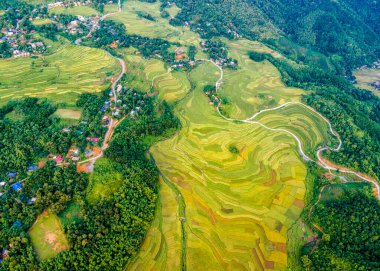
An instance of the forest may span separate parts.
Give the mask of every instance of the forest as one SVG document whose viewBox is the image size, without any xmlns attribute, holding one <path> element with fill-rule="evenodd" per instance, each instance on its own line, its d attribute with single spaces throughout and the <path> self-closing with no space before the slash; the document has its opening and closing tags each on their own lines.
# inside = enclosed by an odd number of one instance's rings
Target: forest
<svg viewBox="0 0 380 271">
<path fill-rule="evenodd" d="M 88 174 L 77 173 L 75 165 L 70 164 L 66 167 L 57 167 L 54 161 L 48 161 L 45 166 L 26 175 L 23 170 L 26 165 L 49 151 L 48 146 L 68 148 L 71 137 L 62 143 L 57 137 L 57 143 L 48 144 L 43 141 L 43 137 L 51 138 L 50 132 L 55 131 L 54 124 L 60 120 L 49 117 L 55 110 L 48 101 L 39 101 L 32 98 L 8 104 L 0 110 L 2 118 L 1 125 L 13 125 L 13 131 L 3 142 L 13 136 L 10 140 L 21 138 L 19 143 L 7 148 L 1 148 L 8 160 L 4 159 L 3 169 L 8 169 L 13 160 L 17 161 L 18 154 L 26 158 L 13 167 L 23 173 L 23 179 L 18 179 L 21 186 L 18 190 L 8 188 L 2 197 L 1 221 L 1 246 L 9 255 L 1 261 L 0 270 L 97 270 L 106 268 L 106 270 L 121 270 L 137 251 L 154 216 L 158 189 L 158 171 L 154 163 L 147 158 L 146 153 L 150 145 L 161 137 L 166 136 L 178 129 L 180 124 L 167 103 L 158 101 L 156 97 L 140 96 L 138 117 L 127 119 L 117 128 L 105 156 L 110 162 L 101 169 L 113 175 L 116 171 L 122 174 L 122 184 L 116 192 L 94 204 L 86 200 L 86 188 L 88 184 Z M 70 244 L 69 249 L 48 260 L 38 261 L 32 247 L 28 231 L 39 214 L 46 209 L 55 214 L 61 214 L 73 201 L 81 207 L 80 218 L 63 227 Z M 97 117 L 103 98 L 90 94 L 83 94 L 76 105 L 83 106 L 83 114 L 89 123 L 101 121 Z M 14 122 L 3 118 L 15 109 L 27 111 L 22 121 Z M 137 102 L 135 95 L 126 95 L 128 103 Z M 11 129 L 1 130 L 3 138 Z M 17 148 L 23 148 L 30 152 L 20 153 Z M 36 198 L 34 204 L 29 200 Z M 34 144 L 41 141 L 41 145 Z M 2 171 L 3 175 L 8 171 Z"/>
<path fill-rule="evenodd" d="M 318 224 L 323 230 L 322 239 L 310 257 L 308 255 L 315 245 L 314 243 L 305 246 L 303 250 L 302 262 L 306 270 L 378 270 L 380 266 L 379 260 L 380 256 L 380 243 L 378 239 L 380 232 L 380 205 L 377 199 L 373 197 L 371 186 L 366 184 L 361 186 L 360 184 L 353 187 L 346 185 L 343 189 L 339 196 L 324 200 L 318 204 L 312 214 L 311 220 Z"/>
<path fill-rule="evenodd" d="M 193 0 L 177 0 L 173 1 L 181 8 L 180 13 L 170 21 L 174 25 L 182 25 L 189 22 L 191 28 L 205 38 L 220 36 L 231 38 L 242 36 L 252 40 L 258 40 L 282 52 L 298 61 L 307 61 L 315 65 L 320 65 L 320 59 L 326 58 L 335 68 L 335 72 L 341 74 L 365 63 L 369 63 L 380 58 L 380 46 L 379 21 L 380 3 L 376 1 L 328 1 L 320 0 L 316 1 L 286 0 L 269 1 L 255 0 L 230 0 L 226 1 L 210 0 L 205 1 Z M 312 57 L 308 57 L 308 51 L 321 53 Z M 299 51 L 295 55 L 294 51 Z"/>
</svg>

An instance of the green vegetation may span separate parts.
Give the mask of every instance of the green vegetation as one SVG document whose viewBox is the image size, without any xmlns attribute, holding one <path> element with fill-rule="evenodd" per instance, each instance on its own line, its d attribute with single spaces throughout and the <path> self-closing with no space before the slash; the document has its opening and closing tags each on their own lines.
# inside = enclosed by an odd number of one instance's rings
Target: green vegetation
<svg viewBox="0 0 380 271">
<path fill-rule="evenodd" d="M 60 221 L 56 215 L 48 213 L 42 213 L 37 219 L 37 220 L 30 230 L 29 233 L 31 241 L 39 259 L 44 260 L 52 258 L 62 251 L 68 249 L 69 245 L 62 228 Z"/>
<path fill-rule="evenodd" d="M 379 222 L 380 214 L 380 204 L 373 196 L 370 185 L 358 184 L 356 185 L 332 185 L 323 193 L 321 201 L 316 207 L 312 214 L 312 220 L 320 226 L 324 231 L 322 239 L 315 251 L 309 257 L 307 254 L 311 248 L 306 246 L 303 259 L 306 267 L 310 270 L 375 270 L 380 268 L 378 260 L 380 256 L 379 253 L 380 249 L 378 239 L 380 226 Z"/>
<path fill-rule="evenodd" d="M 176 270 L 180 269 L 181 241 L 181 235 L 180 220 L 178 208 L 178 195 L 174 194 L 168 186 L 161 179 L 160 184 L 160 197 L 156 209 L 155 218 L 151 225 L 146 237 L 136 257 L 129 263 L 125 269 L 129 271 L 138 270 L 167 270 L 171 269 Z"/>
<path fill-rule="evenodd" d="M 70 146 L 72 139 L 72 135 L 62 133 L 56 119 L 52 115 L 56 109 L 48 102 L 44 101 L 39 102 L 34 98 L 29 98 L 17 102 L 13 102 L 2 108 L 0 115 L 0 178 L 4 178 L 9 171 L 17 172 L 22 176 L 26 175 L 27 167 L 34 163 L 38 163 L 39 159 L 51 153 L 64 153 Z M 13 116 L 19 116 L 16 118 L 7 118 L 3 120 L 4 116 L 9 116 L 9 112 L 15 112 Z"/>
<path fill-rule="evenodd" d="M 79 15 L 84 16 L 92 16 L 99 15 L 98 11 L 88 6 L 76 6 L 74 7 L 57 7 L 51 10 L 51 13 L 58 14 L 74 15 L 75 16 Z"/>
<path fill-rule="evenodd" d="M 85 92 L 101 92 L 110 85 L 109 76 L 115 73 L 120 69 L 115 60 L 103 51 L 86 47 L 72 46 L 63 41 L 63 45 L 55 44 L 58 50 L 54 50 L 51 54 L 34 58 L 24 58 L 4 60 L 0 60 L 0 104 L 5 104 L 7 101 L 24 97 L 46 97 L 57 103 L 65 103 L 74 106 L 79 94 Z"/>
<path fill-rule="evenodd" d="M 91 176 L 88 188 L 87 198 L 88 202 L 92 204 L 96 204 L 101 198 L 106 198 L 115 192 L 119 190 L 122 185 L 122 167 L 120 164 L 114 163 L 105 158 L 100 158 L 102 159 L 97 160 L 95 165 L 95 170 Z"/>
<path fill-rule="evenodd" d="M 65 209 L 68 204 L 75 198 L 79 199 L 84 197 L 84 191 L 87 184 L 87 178 L 76 173 L 76 167 L 71 165 L 66 168 L 57 168 L 54 162 L 48 161 L 44 167 L 33 172 L 26 178 L 21 181 L 22 187 L 17 191 L 9 187 L 12 181 L 8 181 L 6 188 L 2 197 L 0 245 L 4 250 L 10 251 L 9 255 L 2 262 L 1 268 L 4 270 L 21 270 L 40 269 L 37 259 L 46 259 L 66 252 L 60 252 L 67 249 L 71 240 L 63 234 L 62 227 L 59 220 L 56 215 Z M 29 200 L 35 198 L 34 203 Z M 36 223 L 35 221 L 37 216 L 39 217 Z"/>
<path fill-rule="evenodd" d="M 325 155 L 337 164 L 380 178 L 379 164 L 380 144 L 378 137 L 380 130 L 380 99 L 368 91 L 361 90 L 355 88 L 344 79 L 338 76 L 332 75 L 317 67 L 305 65 L 299 65 L 285 59 L 276 58 L 268 54 L 250 53 L 250 57 L 254 60 L 268 59 L 278 68 L 286 85 L 314 90 L 304 97 L 306 103 L 314 108 L 324 116 L 331 121 L 333 128 L 341 137 L 343 144 L 341 151 L 337 152 L 327 151 Z"/>
<path fill-rule="evenodd" d="M 324 68 L 332 63 L 332 69 L 341 74 L 346 70 L 350 70 L 364 63 L 368 63 L 378 59 L 380 55 L 380 33 L 378 27 L 380 17 L 375 15 L 380 5 L 376 2 L 349 1 L 313 2 L 306 2 L 299 0 L 280 0 L 275 3 L 271 1 L 254 0 L 248 2 L 241 0 L 220 2 L 216 0 L 204 1 L 195 1 L 191 4 L 184 0 L 176 0 L 174 1 L 181 9 L 178 15 L 170 21 L 174 25 L 182 25 L 186 22 L 190 23 L 191 28 L 205 38 L 210 38 L 216 36 L 224 36 L 230 38 L 234 38 L 241 35 L 252 40 L 260 40 L 294 58 L 299 61 L 306 61 L 311 64 L 318 65 Z M 321 53 L 323 54 L 310 53 L 310 49 Z"/>
<path fill-rule="evenodd" d="M 205 86 L 214 84 L 219 77 L 219 71 L 212 63 L 202 63 L 190 73 L 190 77 L 195 86 L 194 91 L 178 104 L 176 108 L 184 128 L 174 137 L 158 143 L 152 147 L 151 151 L 161 172 L 168 181 L 181 192 L 186 208 L 183 231 L 186 237 L 186 254 L 185 262 L 189 270 L 218 270 L 244 268 L 265 268 L 284 269 L 287 264 L 287 231 L 302 212 L 305 190 L 304 181 L 307 170 L 298 154 L 297 145 L 293 138 L 285 134 L 271 132 L 257 125 L 229 122 L 222 119 L 209 104 L 202 90 Z M 240 156 L 230 152 L 231 145 L 240 150 Z"/>
<path fill-rule="evenodd" d="M 229 149 L 230 152 L 234 154 L 239 154 L 240 153 L 238 148 L 235 146 L 230 146 Z"/>
</svg>

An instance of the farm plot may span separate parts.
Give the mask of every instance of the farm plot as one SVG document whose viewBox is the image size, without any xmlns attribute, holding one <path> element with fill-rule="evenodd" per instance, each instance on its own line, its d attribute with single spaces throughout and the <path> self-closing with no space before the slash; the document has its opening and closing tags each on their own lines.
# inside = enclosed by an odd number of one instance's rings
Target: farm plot
<svg viewBox="0 0 380 271">
<path fill-rule="evenodd" d="M 40 260 L 45 260 L 53 257 L 62 251 L 68 249 L 69 245 L 64 233 L 61 223 L 59 219 L 56 215 L 49 213 L 45 211 L 45 212 L 40 215 L 35 223 L 30 230 L 29 233 L 32 243 L 37 255 Z"/>
<path fill-rule="evenodd" d="M 180 116 L 184 128 L 174 137 L 153 146 L 151 150 L 160 170 L 168 180 L 177 187 L 182 194 L 186 205 L 185 233 L 187 237 L 186 248 L 186 263 L 189 270 L 285 270 L 287 262 L 287 231 L 302 212 L 305 184 L 306 168 L 298 154 L 297 144 L 293 138 L 287 134 L 275 133 L 253 124 L 229 122 L 222 119 L 208 102 L 202 91 L 203 86 L 215 83 L 219 76 L 218 70 L 209 63 L 203 63 L 190 74 L 197 88 L 184 100 L 179 103 L 176 110 Z M 238 148 L 238 153 L 230 152 L 231 146 Z"/>
<path fill-rule="evenodd" d="M 133 54 L 130 50 L 119 50 L 119 52 L 123 54 L 126 62 L 128 72 L 127 77 L 128 86 L 132 89 L 139 91 L 146 92 L 153 90 L 157 91 L 160 99 L 164 99 L 169 102 L 172 102 L 183 98 L 190 89 L 190 83 L 186 76 L 186 73 L 171 71 L 167 69 L 162 61 L 155 59 L 151 59 L 147 60 L 138 55 Z"/>
<path fill-rule="evenodd" d="M 32 97 L 46 97 L 57 103 L 65 103 L 69 105 L 75 105 L 78 94 L 85 92 L 99 92 L 107 88 L 110 84 L 109 80 L 110 76 L 118 73 L 120 68 L 116 61 L 102 50 L 72 45 L 54 43 L 52 46 L 58 48 L 48 55 L 35 58 L 22 58 L 16 59 L 0 60 L 0 105 L 5 103 L 10 100 L 29 96 Z"/>
<path fill-rule="evenodd" d="M 300 104 L 290 104 L 287 106 L 271 111 L 267 111 L 260 114 L 254 119 L 262 123 L 271 128 L 280 129 L 284 129 L 296 135 L 301 140 L 304 151 L 310 157 L 315 158 L 315 154 L 318 146 L 326 146 L 326 145 L 335 147 L 338 143 L 333 135 L 327 131 L 329 131 L 328 124 L 319 116 L 314 112 L 308 109 L 304 106 Z"/>
<path fill-rule="evenodd" d="M 135 258 L 126 268 L 127 271 L 150 270 L 162 271 L 167 270 L 180 270 L 181 241 L 181 233 L 178 208 L 178 195 L 175 195 L 165 183 L 161 179 L 160 193 L 160 197 L 156 212 L 155 220 L 153 221 L 150 229 L 139 252 Z"/>
<path fill-rule="evenodd" d="M 237 41 L 227 42 L 229 50 L 229 55 L 233 58 L 238 60 L 239 66 L 238 70 L 225 70 L 224 79 L 220 91 L 221 95 L 228 97 L 232 104 L 226 108 L 230 118 L 244 119 L 249 117 L 261 109 L 270 108 L 288 101 L 300 101 L 300 95 L 305 92 L 301 89 L 285 87 L 281 80 L 279 72 L 270 62 L 266 61 L 258 63 L 251 60 L 247 54 L 251 51 L 257 51 L 261 52 L 272 53 L 270 49 L 258 43 L 243 40 Z"/>
<path fill-rule="evenodd" d="M 47 25 L 45 24 L 50 24 L 55 23 L 52 20 L 48 19 L 34 19 L 33 21 L 32 19 L 32 24 L 36 26 Z"/>
<path fill-rule="evenodd" d="M 376 96 L 380 97 L 380 91 L 375 89 L 376 88 L 370 85 L 376 82 L 376 81 L 380 81 L 380 70 L 378 69 L 368 69 L 370 68 L 366 69 L 358 70 L 354 71 L 354 76 L 356 77 L 357 81 L 356 87 L 369 90 L 373 92 Z"/>
<path fill-rule="evenodd" d="M 129 52 L 124 51 L 120 51 L 124 54 L 124 59 L 126 62 L 127 70 L 128 72 L 126 76 L 129 88 L 139 91 L 145 92 L 149 92 L 152 87 L 152 79 L 157 76 L 166 72 L 166 70 L 162 61 L 154 59 L 144 60 L 141 56 L 132 54 Z"/>
<path fill-rule="evenodd" d="M 63 14 L 77 16 L 79 15 L 84 16 L 92 16 L 99 15 L 97 11 L 91 7 L 87 6 L 76 6 L 72 7 L 58 7 L 54 8 L 49 11 L 50 14 Z"/>
<path fill-rule="evenodd" d="M 69 109 L 63 108 L 59 108 L 61 109 L 57 109 L 57 110 L 55 113 L 56 116 L 63 119 L 78 120 L 81 118 L 81 111 L 79 110 Z"/>
<path fill-rule="evenodd" d="M 187 78 L 185 73 L 181 72 L 177 72 L 173 71 L 174 72 L 168 72 L 158 77 L 154 80 L 154 87 L 158 90 L 159 94 L 159 98 L 171 102 L 176 101 L 184 97 L 191 87 L 188 79 Z"/>
<path fill-rule="evenodd" d="M 178 42 L 185 46 L 194 45 L 200 50 L 200 44 L 201 40 L 198 34 L 195 33 L 184 27 L 177 27 L 170 25 L 168 19 L 161 18 L 160 13 L 160 2 L 151 3 L 136 1 L 125 1 L 123 4 L 121 13 L 114 14 L 106 18 L 118 22 L 123 23 L 126 27 L 128 34 L 135 34 L 148 37 L 165 39 L 171 42 Z M 153 20 L 149 20 L 138 15 L 143 13 L 152 16 Z M 170 12 L 175 13 L 176 8 L 172 7 L 167 11 Z M 198 57 L 204 57 L 204 54 L 200 52 Z"/>
</svg>

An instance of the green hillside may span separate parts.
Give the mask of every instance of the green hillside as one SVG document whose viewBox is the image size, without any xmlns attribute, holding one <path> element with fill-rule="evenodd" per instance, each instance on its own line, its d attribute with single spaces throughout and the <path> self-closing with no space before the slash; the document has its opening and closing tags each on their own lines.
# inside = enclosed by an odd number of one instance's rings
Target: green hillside
<svg viewBox="0 0 380 271">
<path fill-rule="evenodd" d="M 336 1 L 316 0 L 318 1 L 282 0 L 271 1 L 265 0 L 229 0 L 225 1 L 211 0 L 203 1 L 175 0 L 174 2 L 183 9 L 172 21 L 176 26 L 187 22 L 204 37 L 219 35 L 233 37 L 239 34 L 251 39 L 260 40 L 301 61 L 312 61 L 316 63 L 315 59 L 310 56 L 310 50 L 327 56 L 329 62 L 333 63 L 340 73 L 344 67 L 350 69 L 361 64 L 374 60 L 380 56 L 380 42 L 379 17 L 380 3 L 376 1 L 352 1 L 348 0 Z M 302 54 L 295 54 L 300 50 Z"/>
</svg>

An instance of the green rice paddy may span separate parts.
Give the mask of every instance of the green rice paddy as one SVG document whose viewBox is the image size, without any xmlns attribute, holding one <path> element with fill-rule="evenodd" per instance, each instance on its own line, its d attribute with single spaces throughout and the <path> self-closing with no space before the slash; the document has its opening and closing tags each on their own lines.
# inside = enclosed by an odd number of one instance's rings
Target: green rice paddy
<svg viewBox="0 0 380 271">
<path fill-rule="evenodd" d="M 54 8 L 49 11 L 52 14 L 62 14 L 78 16 L 78 15 L 85 16 L 90 16 L 99 15 L 98 11 L 97 11 L 91 7 L 87 6 L 76 6 L 72 7 L 67 7 L 69 8 L 63 7 L 58 7 Z"/>
<path fill-rule="evenodd" d="M 371 84 L 377 81 L 380 81 L 380 70 L 378 69 L 371 69 L 367 68 L 367 69 L 358 70 L 354 71 L 353 75 L 356 77 L 357 81 L 356 87 L 369 90 L 373 92 L 376 96 L 380 97 L 380 91 L 375 89 Z"/>
<path fill-rule="evenodd" d="M 125 270 L 179 270 L 185 267 L 189 270 L 286 270 L 290 254 L 303 230 L 297 222 L 305 205 L 307 167 L 299 154 L 297 141 L 289 134 L 284 132 L 274 132 L 256 124 L 224 120 L 210 103 L 203 91 L 204 85 L 214 85 L 221 73 L 211 62 L 204 62 L 189 73 L 171 71 L 160 59 L 144 59 L 134 48 L 118 49 L 118 53 L 123 55 L 127 65 L 127 84 L 129 88 L 147 93 L 155 92 L 160 99 L 173 103 L 177 115 L 181 120 L 182 128 L 172 137 L 156 143 L 150 150 L 162 175 L 155 219 L 138 254 L 127 266 Z M 117 62 L 101 50 L 71 45 L 63 42 L 51 44 L 48 55 L 35 58 L 0 60 L 0 105 L 10 100 L 27 96 L 46 97 L 58 103 L 73 105 L 78 94 L 86 91 L 99 92 L 110 85 L 110 77 L 121 71 Z M 230 118 L 245 119 L 261 110 L 278 106 L 287 102 L 299 102 L 304 90 L 285 87 L 276 68 L 268 62 L 255 63 L 248 56 L 249 51 L 267 52 L 277 57 L 283 57 L 262 44 L 245 40 L 226 41 L 230 56 L 238 60 L 239 66 L 237 70 L 225 69 L 220 94 L 231 102 L 225 108 Z M 201 37 L 184 27 L 175 27 L 160 16 L 160 3 L 146 3 L 138 1 L 124 1 L 122 12 L 108 17 L 125 25 L 128 33 L 180 42 L 183 47 L 194 45 L 200 50 Z M 307 154 L 311 156 L 319 145 L 334 144 L 326 123 L 313 112 L 298 104 L 293 104 L 287 107 L 260 114 L 255 120 L 273 129 L 286 129 L 299 137 Z M 53 256 L 60 251 L 54 251 L 45 236 L 52 231 L 57 234 L 61 250 L 68 248 L 60 222 L 66 225 L 80 218 L 80 205 L 73 203 L 57 217 L 42 214 L 30 231 L 31 238 L 37 254 L 42 260 Z M 109 173 L 113 165 L 103 157 L 96 162 L 87 192 L 86 200 L 93 204 L 117 191 L 122 185 L 120 170 L 116 168 Z M 83 6 L 72 9 L 55 9 L 51 11 L 77 15 L 94 15 L 94 10 Z M 81 117 L 69 107 L 59 109 L 55 114 L 67 120 L 76 121 Z M 154 17 L 156 21 L 150 21 L 136 15 L 141 10 Z M 106 5 L 105 12 L 117 12 L 117 5 Z M 173 16 L 180 10 L 174 6 L 167 10 Z M 198 52 L 197 58 L 205 58 L 205 53 Z"/>
<path fill-rule="evenodd" d="M 249 51 L 256 51 L 270 53 L 270 49 L 260 44 L 246 40 L 233 41 L 228 43 L 229 52 L 231 57 L 238 60 L 239 66 L 237 70 L 225 70 L 224 80 L 220 90 L 221 95 L 229 98 L 231 104 L 228 109 L 230 118 L 243 119 L 250 117 L 259 110 L 275 107 L 276 105 L 291 101 L 299 101 L 301 93 L 305 93 L 301 89 L 285 87 L 281 80 L 279 72 L 269 61 L 259 62 L 255 62 L 250 59 L 248 55 Z"/>
<path fill-rule="evenodd" d="M 223 120 L 209 103 L 202 91 L 203 86 L 215 82 L 219 76 L 219 71 L 210 63 L 203 63 L 190 74 L 197 87 L 188 97 L 179 103 L 176 109 L 185 128 L 172 138 L 157 144 L 151 149 L 160 170 L 168 180 L 176 186 L 183 195 L 186 207 L 185 233 L 187 237 L 186 250 L 186 262 L 189 270 L 235 270 L 270 269 L 281 270 L 287 267 L 287 251 L 286 247 L 288 230 L 300 214 L 304 205 L 304 201 L 306 168 L 298 154 L 296 141 L 290 135 L 273 133 L 257 125 L 236 123 Z M 237 146 L 240 154 L 234 154 L 229 151 L 229 146 Z"/>
<path fill-rule="evenodd" d="M 120 65 L 111 57 L 101 50 L 85 47 L 70 45 L 65 42 L 60 43 L 56 41 L 51 48 L 52 52 L 48 55 L 35 57 L 0 60 L 0 105 L 1 105 L 12 99 L 16 99 L 26 97 L 46 97 L 57 103 L 65 103 L 69 105 L 75 105 L 78 94 L 85 92 L 100 92 L 110 86 L 110 77 L 118 73 L 120 69 Z"/>
</svg>

